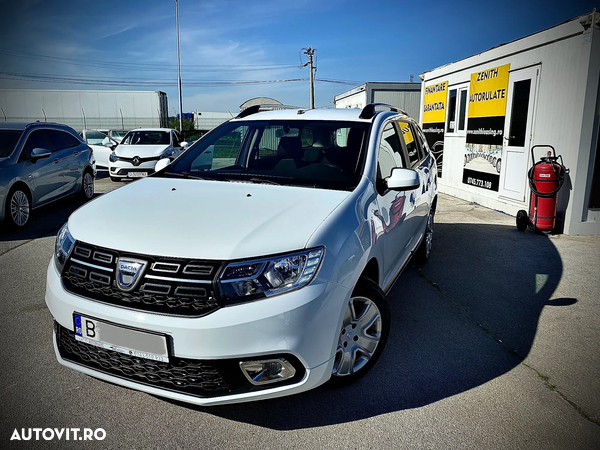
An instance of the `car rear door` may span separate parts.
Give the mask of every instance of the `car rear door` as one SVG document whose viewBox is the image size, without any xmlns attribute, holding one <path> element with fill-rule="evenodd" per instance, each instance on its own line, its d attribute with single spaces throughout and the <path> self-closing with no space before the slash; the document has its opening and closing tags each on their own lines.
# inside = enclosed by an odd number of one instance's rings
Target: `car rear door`
<svg viewBox="0 0 600 450">
<path fill-rule="evenodd" d="M 82 149 L 75 147 L 71 147 L 69 139 L 65 139 L 64 131 L 53 129 L 46 129 L 45 132 L 53 147 L 53 158 L 58 160 L 58 164 L 63 185 L 57 190 L 57 195 L 63 195 L 75 189 L 79 182 L 83 169 L 81 166 L 80 158 L 77 158 Z"/>
<path fill-rule="evenodd" d="M 419 242 L 424 230 L 429 210 L 431 181 L 433 162 L 431 155 L 423 140 L 420 130 L 416 124 L 409 120 L 405 119 L 401 119 L 398 123 L 406 147 L 410 168 L 414 170 L 418 173 L 420 182 L 420 187 L 410 192 L 406 207 L 407 213 L 412 218 L 411 225 L 411 241 L 410 246 L 415 247 Z"/>
</svg>

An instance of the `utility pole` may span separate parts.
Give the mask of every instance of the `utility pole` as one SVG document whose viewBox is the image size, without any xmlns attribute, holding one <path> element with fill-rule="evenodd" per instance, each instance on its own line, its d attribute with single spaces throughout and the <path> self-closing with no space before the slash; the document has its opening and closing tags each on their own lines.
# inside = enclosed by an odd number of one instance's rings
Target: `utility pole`
<svg viewBox="0 0 600 450">
<path fill-rule="evenodd" d="M 313 109 L 315 108 L 314 101 L 314 75 L 316 72 L 316 67 L 313 66 L 313 57 L 316 49 L 312 49 L 312 46 L 308 46 L 310 47 L 303 53 L 309 57 L 309 61 L 302 66 L 303 67 L 310 66 L 310 108 Z"/>
<path fill-rule="evenodd" d="M 178 0 L 175 0 L 176 8 L 176 17 L 177 39 L 177 47 L 178 69 L 178 80 L 179 102 L 179 130 L 182 135 L 183 110 L 182 109 L 182 90 L 181 79 L 180 56 L 180 51 L 179 28 L 179 23 L 178 4 Z"/>
</svg>

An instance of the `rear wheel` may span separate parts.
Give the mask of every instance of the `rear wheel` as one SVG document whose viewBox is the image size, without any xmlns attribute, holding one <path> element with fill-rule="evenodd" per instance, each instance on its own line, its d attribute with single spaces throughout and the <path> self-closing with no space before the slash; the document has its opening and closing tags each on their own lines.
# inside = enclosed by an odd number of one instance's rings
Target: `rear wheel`
<svg viewBox="0 0 600 450">
<path fill-rule="evenodd" d="M 351 384 L 366 374 L 375 364 L 379 358 L 384 348 L 388 338 L 390 325 L 390 313 L 385 295 L 376 283 L 368 278 L 362 277 L 357 284 L 347 304 L 343 321 L 338 338 L 338 342 L 333 365 L 332 376 L 328 383 L 330 387 L 337 387 Z"/>
<path fill-rule="evenodd" d="M 427 262 L 430 256 L 432 248 L 432 243 L 434 228 L 434 220 L 435 210 L 433 206 L 429 213 L 426 226 L 424 235 L 421 243 L 415 253 L 414 257 L 414 261 L 418 263 L 422 263 Z"/>
<path fill-rule="evenodd" d="M 7 198 L 5 214 L 5 218 L 9 226 L 13 228 L 23 228 L 29 221 L 31 209 L 31 205 L 28 193 L 24 190 L 18 187 L 11 190 Z"/>
<path fill-rule="evenodd" d="M 92 174 L 89 170 L 83 173 L 81 189 L 79 196 L 82 201 L 88 201 L 93 198 L 94 194 L 94 179 Z"/>
</svg>

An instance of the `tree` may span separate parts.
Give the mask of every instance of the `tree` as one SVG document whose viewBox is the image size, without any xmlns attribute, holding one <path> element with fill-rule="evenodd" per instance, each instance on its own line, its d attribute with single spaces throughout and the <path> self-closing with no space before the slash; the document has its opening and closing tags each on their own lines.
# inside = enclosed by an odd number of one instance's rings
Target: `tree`
<svg viewBox="0 0 600 450">
<path fill-rule="evenodd" d="M 195 130 L 194 123 L 193 119 L 185 117 L 183 117 L 183 121 L 182 123 L 183 127 L 183 131 L 188 131 Z M 175 117 L 171 118 L 168 124 L 169 127 L 178 131 L 179 129 L 179 119 L 178 117 Z"/>
</svg>

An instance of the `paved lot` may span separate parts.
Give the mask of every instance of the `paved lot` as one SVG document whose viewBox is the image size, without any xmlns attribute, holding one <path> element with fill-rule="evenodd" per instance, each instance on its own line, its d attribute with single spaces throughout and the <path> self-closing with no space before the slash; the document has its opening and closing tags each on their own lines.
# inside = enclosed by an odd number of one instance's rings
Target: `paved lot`
<svg viewBox="0 0 600 450">
<path fill-rule="evenodd" d="M 600 237 L 544 236 L 517 231 L 512 217 L 443 195 L 439 203 L 433 254 L 428 264 L 408 267 L 390 293 L 393 326 L 386 350 L 371 373 L 354 386 L 338 390 L 317 389 L 306 394 L 275 400 L 213 408 L 192 407 L 115 386 L 67 369 L 56 363 L 51 341 L 52 321 L 44 302 L 45 272 L 53 251 L 55 233 L 78 204 L 70 199 L 36 212 L 29 229 L 19 233 L 0 231 L 0 447 L 67 446 L 106 448 L 337 448 L 600 449 Z M 101 442 L 25 442 L 9 441 L 15 428 L 104 428 L 107 437 Z M 107 192 L 117 185 L 106 178 L 96 181 L 97 192 Z"/>
</svg>

